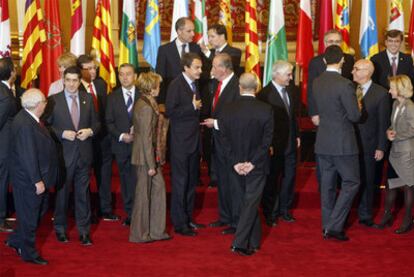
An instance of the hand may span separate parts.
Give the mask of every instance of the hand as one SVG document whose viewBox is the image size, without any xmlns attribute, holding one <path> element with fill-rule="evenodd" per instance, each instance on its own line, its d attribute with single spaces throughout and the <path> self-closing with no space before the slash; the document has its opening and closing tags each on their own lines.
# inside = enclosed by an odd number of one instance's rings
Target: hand
<svg viewBox="0 0 414 277">
<path fill-rule="evenodd" d="M 311 119 L 312 123 L 316 126 L 319 126 L 320 120 L 320 119 L 319 115 L 314 115 L 316 116 L 312 116 Z"/>
<path fill-rule="evenodd" d="M 214 126 L 214 119 L 212 118 L 208 118 L 204 120 L 204 121 L 200 124 L 209 128 L 213 128 Z"/>
<path fill-rule="evenodd" d="M 123 133 L 122 136 L 122 140 L 123 142 L 128 144 L 132 142 L 133 140 L 133 135 L 128 133 Z"/>
<path fill-rule="evenodd" d="M 243 170 L 244 164 L 245 163 L 237 163 L 237 164 L 233 166 L 234 170 L 240 175 L 245 175 Z"/>
<path fill-rule="evenodd" d="M 274 149 L 272 145 L 269 149 L 269 153 L 271 157 L 272 156 L 274 155 Z"/>
<path fill-rule="evenodd" d="M 301 139 L 299 138 L 296 139 L 297 144 L 297 148 L 300 148 L 301 144 Z"/>
<path fill-rule="evenodd" d="M 132 126 L 131 125 L 129 134 L 133 135 L 134 133 L 134 126 Z"/>
<path fill-rule="evenodd" d="M 70 141 L 74 141 L 76 139 L 77 133 L 74 131 L 68 130 L 64 130 L 62 134 L 62 138 Z"/>
<path fill-rule="evenodd" d="M 36 188 L 36 194 L 39 195 L 43 193 L 44 191 L 45 193 L 45 185 L 43 181 L 39 181 L 41 182 L 38 182 L 35 184 Z"/>
<path fill-rule="evenodd" d="M 383 159 L 384 155 L 384 151 L 380 150 L 376 150 L 375 152 L 375 156 L 374 157 L 376 161 L 379 161 Z"/>
<path fill-rule="evenodd" d="M 149 169 L 148 171 L 148 175 L 152 177 L 156 175 L 156 173 L 157 173 L 155 169 Z"/>
<path fill-rule="evenodd" d="M 92 136 L 92 130 L 89 128 L 84 128 L 86 129 L 81 129 L 77 132 L 77 136 L 76 136 L 79 140 L 84 141 L 91 136 Z"/>
<path fill-rule="evenodd" d="M 203 41 L 202 40 L 199 44 L 200 48 L 201 48 L 202 52 L 206 54 L 209 50 L 206 45 L 205 45 Z"/>
<path fill-rule="evenodd" d="M 386 133 L 387 134 L 387 138 L 391 141 L 392 141 L 394 140 L 396 135 L 396 131 L 392 130 L 393 129 L 388 129 Z"/>
<path fill-rule="evenodd" d="M 245 162 L 244 165 L 244 169 L 243 167 L 245 175 L 249 174 L 254 168 L 255 166 L 250 162 Z"/>
<path fill-rule="evenodd" d="M 192 103 L 194 107 L 196 110 L 200 110 L 202 106 L 202 104 L 201 100 L 197 100 L 196 97 L 196 96 L 194 93 Z"/>
</svg>

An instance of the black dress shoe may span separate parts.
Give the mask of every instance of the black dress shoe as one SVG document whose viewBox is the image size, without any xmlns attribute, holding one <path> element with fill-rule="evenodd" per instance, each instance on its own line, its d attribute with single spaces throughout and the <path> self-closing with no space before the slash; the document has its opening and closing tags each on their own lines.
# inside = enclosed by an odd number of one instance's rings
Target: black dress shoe
<svg viewBox="0 0 414 277">
<path fill-rule="evenodd" d="M 220 232 L 224 235 L 230 234 L 234 234 L 236 231 L 236 229 L 232 227 L 228 227 L 230 228 L 227 228 L 221 231 L 223 232 Z"/>
<path fill-rule="evenodd" d="M 189 228 L 184 228 L 186 229 L 179 229 L 175 230 L 175 233 L 178 234 L 185 236 L 196 236 L 197 234 L 196 232 Z"/>
<path fill-rule="evenodd" d="M 374 222 L 372 220 L 368 219 L 366 220 L 359 220 L 359 224 L 363 225 L 367 227 L 374 227 Z"/>
<path fill-rule="evenodd" d="M 6 221 L 5 221 L 1 224 L 0 225 L 0 232 L 5 232 L 9 233 L 14 231 L 14 230 L 11 224 Z"/>
<path fill-rule="evenodd" d="M 203 224 L 199 224 L 194 222 L 191 222 L 188 224 L 190 228 L 195 230 L 207 227 Z"/>
<path fill-rule="evenodd" d="M 215 181 L 210 181 L 208 187 L 208 188 L 212 188 L 217 187 L 217 182 Z"/>
<path fill-rule="evenodd" d="M 225 223 L 224 223 L 219 220 L 209 223 L 209 227 L 223 227 L 229 225 Z"/>
<path fill-rule="evenodd" d="M 47 265 L 48 263 L 48 261 L 47 261 L 41 257 L 39 255 L 37 258 L 30 260 L 26 260 L 26 262 L 27 262 L 39 265 Z"/>
<path fill-rule="evenodd" d="M 67 243 L 69 241 L 68 238 L 65 233 L 58 233 L 57 231 L 56 236 L 57 240 L 62 243 Z"/>
<path fill-rule="evenodd" d="M 232 246 L 231 249 L 232 252 L 242 256 L 250 256 L 255 253 L 251 251 L 251 250 L 243 248 L 239 248 L 239 247 Z"/>
<path fill-rule="evenodd" d="M 340 232 L 330 231 L 326 230 L 324 234 L 324 239 L 335 239 L 341 241 L 348 241 L 349 239 L 345 234 L 344 232 Z"/>
<path fill-rule="evenodd" d="M 402 226 L 398 229 L 394 231 L 397 234 L 403 234 L 408 232 L 413 228 L 411 227 L 413 226 L 411 222 L 409 225 Z"/>
<path fill-rule="evenodd" d="M 284 213 L 281 217 L 283 221 L 290 222 L 295 222 L 296 220 L 291 214 L 287 213 L 285 215 Z"/>
<path fill-rule="evenodd" d="M 92 245 L 92 242 L 90 238 L 89 234 L 83 234 L 85 235 L 80 235 L 80 239 L 79 237 L 81 245 L 85 246 L 89 246 Z"/>
<path fill-rule="evenodd" d="M 266 219 L 266 225 L 270 227 L 274 227 L 277 226 L 277 220 L 275 219 L 276 220 L 270 219 Z"/>
<path fill-rule="evenodd" d="M 123 222 L 122 225 L 125 226 L 130 226 L 131 222 L 131 219 L 130 218 L 126 218 Z"/>
<path fill-rule="evenodd" d="M 12 245 L 7 241 L 4 242 L 6 246 L 11 248 L 15 250 L 16 254 L 19 256 L 21 256 L 21 249 Z"/>
<path fill-rule="evenodd" d="M 103 213 L 102 215 L 102 219 L 105 221 L 112 221 L 110 222 L 118 221 L 120 220 L 120 216 L 117 215 L 112 213 Z"/>
</svg>

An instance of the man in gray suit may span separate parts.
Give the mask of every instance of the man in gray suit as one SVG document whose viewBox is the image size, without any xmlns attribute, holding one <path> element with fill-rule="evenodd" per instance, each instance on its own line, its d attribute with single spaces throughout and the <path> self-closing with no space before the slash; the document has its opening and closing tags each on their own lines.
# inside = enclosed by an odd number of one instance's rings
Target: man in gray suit
<svg viewBox="0 0 414 277">
<path fill-rule="evenodd" d="M 353 83 L 340 75 L 340 71 L 344 61 L 343 52 L 339 46 L 334 45 L 326 48 L 324 60 L 328 68 L 313 82 L 313 90 L 315 94 L 316 111 L 319 118 L 315 148 L 321 171 L 321 202 L 323 234 L 325 239 L 331 238 L 343 241 L 349 240 L 343 230 L 344 225 L 353 201 L 360 184 L 360 179 L 358 155 L 358 148 L 353 123 L 358 121 L 360 117 L 360 112 Z M 336 174 L 340 175 L 342 179 L 341 190 L 338 195 L 336 191 L 337 183 Z"/>
</svg>

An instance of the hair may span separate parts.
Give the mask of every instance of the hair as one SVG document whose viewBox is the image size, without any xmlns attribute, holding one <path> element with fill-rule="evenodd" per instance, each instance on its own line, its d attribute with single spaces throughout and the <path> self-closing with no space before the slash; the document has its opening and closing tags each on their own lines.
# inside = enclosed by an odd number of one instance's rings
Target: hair
<svg viewBox="0 0 414 277">
<path fill-rule="evenodd" d="M 128 67 L 133 69 L 134 73 L 138 73 L 136 71 L 136 67 L 133 65 L 129 63 L 124 63 L 119 66 L 119 71 L 121 68 L 125 68 Z"/>
<path fill-rule="evenodd" d="M 80 55 L 77 60 L 77 66 L 81 69 L 83 68 L 83 64 L 90 63 L 90 62 L 94 62 L 93 56 L 92 58 L 90 55 L 82 54 L 84 55 Z"/>
<path fill-rule="evenodd" d="M 258 87 L 258 81 L 255 75 L 251 73 L 244 73 L 240 76 L 239 80 L 239 84 L 241 89 L 251 91 L 257 92 L 256 91 Z"/>
<path fill-rule="evenodd" d="M 227 31 L 225 26 L 221 24 L 215 24 L 213 25 L 208 28 L 209 30 L 213 30 L 219 35 L 224 35 L 224 36 L 227 41 Z"/>
<path fill-rule="evenodd" d="M 64 53 L 58 57 L 57 62 L 58 66 L 62 66 L 66 68 L 77 65 L 77 58 L 73 53 L 69 52 L 65 53 Z"/>
<path fill-rule="evenodd" d="M 398 95 L 399 96 L 405 98 L 410 98 L 413 94 L 413 87 L 411 81 L 409 77 L 405 75 L 398 75 L 390 77 L 389 78 L 389 83 L 394 85 L 397 91 Z"/>
<path fill-rule="evenodd" d="M 289 70 L 293 70 L 293 65 L 290 63 L 286 61 L 282 60 L 277 60 L 272 66 L 272 79 L 276 77 L 276 74 L 281 74 L 285 73 Z"/>
<path fill-rule="evenodd" d="M 403 32 L 399 31 L 401 30 L 391 29 L 393 30 L 388 30 L 385 35 L 385 39 L 390 38 L 395 38 L 400 37 L 401 41 L 403 41 L 404 36 Z"/>
<path fill-rule="evenodd" d="M 334 64 L 336 64 L 340 62 L 344 55 L 342 50 L 339 46 L 335 45 L 330 45 L 332 46 L 327 47 L 324 54 L 324 58 L 327 65 Z"/>
<path fill-rule="evenodd" d="M 201 61 L 201 59 L 199 55 L 195 53 L 190 52 L 182 55 L 180 63 L 183 70 L 184 70 L 184 67 L 191 67 L 192 64 L 195 59 L 197 59 Z"/>
<path fill-rule="evenodd" d="M 342 41 L 342 34 L 339 30 L 333 29 L 328 30 L 326 33 L 325 31 L 324 37 L 324 41 L 326 41 L 327 36 L 332 35 L 330 34 L 335 34 L 340 36 Z"/>
<path fill-rule="evenodd" d="M 67 68 L 64 71 L 64 72 L 63 76 L 66 76 L 68 74 L 76 74 L 80 80 L 81 78 L 81 71 L 79 67 L 75 66 L 71 66 Z"/>
<path fill-rule="evenodd" d="M 184 28 L 185 25 L 187 21 L 194 22 L 190 19 L 192 18 L 186 17 L 182 17 L 178 19 L 175 24 L 175 30 L 177 31 L 183 28 Z"/>
<path fill-rule="evenodd" d="M 21 97 L 21 101 L 22 107 L 26 109 L 31 111 L 35 109 L 42 101 L 45 101 L 45 97 L 43 93 L 38 89 L 36 88 L 31 88 L 24 92 Z"/>
<path fill-rule="evenodd" d="M 231 56 L 227 53 L 220 53 L 216 55 L 215 54 L 214 59 L 219 59 L 220 63 L 220 65 L 229 70 L 233 71 L 233 65 Z"/>
<path fill-rule="evenodd" d="M 137 80 L 137 84 L 139 91 L 143 94 L 148 95 L 151 93 L 152 89 L 154 89 L 158 86 L 159 86 L 162 81 L 162 77 L 158 74 L 150 71 L 151 72 L 145 72 L 140 74 Z"/>
<path fill-rule="evenodd" d="M 4 58 L 0 59 L 0 80 L 2 81 L 6 81 L 10 79 L 11 75 L 14 70 L 14 65 L 12 59 L 9 57 Z"/>
</svg>

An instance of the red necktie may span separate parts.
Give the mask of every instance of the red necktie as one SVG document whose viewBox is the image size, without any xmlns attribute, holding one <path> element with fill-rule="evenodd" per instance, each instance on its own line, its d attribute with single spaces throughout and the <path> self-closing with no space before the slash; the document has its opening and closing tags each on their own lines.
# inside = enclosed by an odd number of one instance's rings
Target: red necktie
<svg viewBox="0 0 414 277">
<path fill-rule="evenodd" d="M 217 104 L 219 97 L 221 89 L 222 83 L 222 81 L 220 81 L 216 90 L 214 98 L 212 108 L 212 110 L 213 112 Z"/>
<path fill-rule="evenodd" d="M 99 110 L 98 100 L 96 95 L 94 91 L 92 83 L 90 83 L 89 86 L 89 92 L 92 96 L 94 105 L 96 111 L 98 112 Z"/>
</svg>

